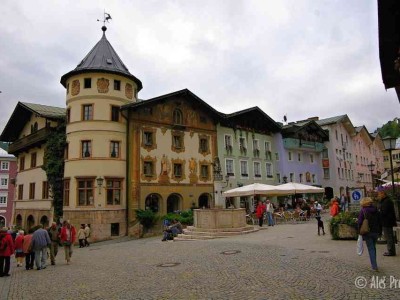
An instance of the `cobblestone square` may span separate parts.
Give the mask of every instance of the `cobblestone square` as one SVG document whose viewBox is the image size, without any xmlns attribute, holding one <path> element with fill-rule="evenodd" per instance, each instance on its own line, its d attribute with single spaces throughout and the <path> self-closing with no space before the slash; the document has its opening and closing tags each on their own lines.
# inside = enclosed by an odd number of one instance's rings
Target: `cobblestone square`
<svg viewBox="0 0 400 300">
<path fill-rule="evenodd" d="M 356 241 L 333 241 L 329 234 L 318 237 L 316 220 L 301 224 L 284 224 L 266 228 L 256 233 L 220 239 L 199 241 L 161 242 L 161 237 L 148 238 L 139 240 L 122 239 L 94 244 L 84 249 L 75 248 L 71 265 L 66 265 L 63 259 L 63 250 L 58 254 L 55 267 L 50 265 L 43 271 L 18 269 L 13 261 L 10 278 L 0 278 L 3 299 L 399 299 L 400 287 L 390 286 L 390 278 L 400 280 L 399 257 L 384 257 L 385 245 L 377 245 L 379 273 L 370 271 L 368 255 L 366 251 L 361 257 L 356 254 Z M 374 279 L 384 281 L 384 286 L 374 286 Z M 355 287 L 359 285 L 368 284 L 365 288 Z"/>
</svg>

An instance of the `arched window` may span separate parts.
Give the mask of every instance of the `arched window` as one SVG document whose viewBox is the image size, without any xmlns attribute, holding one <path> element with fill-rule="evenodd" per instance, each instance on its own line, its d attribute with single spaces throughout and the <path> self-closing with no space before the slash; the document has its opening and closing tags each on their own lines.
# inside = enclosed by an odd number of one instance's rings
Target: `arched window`
<svg viewBox="0 0 400 300">
<path fill-rule="evenodd" d="M 48 226 L 49 225 L 49 221 L 47 216 L 43 215 L 45 216 L 42 216 L 40 220 L 40 224 L 42 224 L 44 228 Z"/>
<path fill-rule="evenodd" d="M 152 210 L 155 214 L 156 213 L 160 211 L 160 199 L 159 195 L 155 194 L 151 194 L 147 196 L 145 202 L 145 208 L 148 209 Z"/>
<path fill-rule="evenodd" d="M 16 226 L 18 227 L 22 227 L 22 217 L 19 213 L 16 218 Z"/>
<path fill-rule="evenodd" d="M 183 124 L 183 116 L 181 110 L 177 109 L 175 109 L 173 113 L 173 120 L 174 124 L 181 125 Z"/>
<path fill-rule="evenodd" d="M 28 230 L 32 228 L 34 226 L 35 222 L 34 217 L 31 215 L 29 215 L 27 219 L 27 228 Z"/>
<path fill-rule="evenodd" d="M 167 213 L 178 211 L 180 210 L 180 207 L 181 199 L 180 195 L 176 194 L 171 194 L 167 199 Z"/>
</svg>

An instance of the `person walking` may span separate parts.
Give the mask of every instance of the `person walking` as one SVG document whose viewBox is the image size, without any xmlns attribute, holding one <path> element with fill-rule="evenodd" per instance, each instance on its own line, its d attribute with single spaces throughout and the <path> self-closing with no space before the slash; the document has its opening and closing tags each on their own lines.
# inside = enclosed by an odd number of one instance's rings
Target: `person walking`
<svg viewBox="0 0 400 300">
<path fill-rule="evenodd" d="M 264 213 L 266 209 L 266 207 L 264 203 L 261 202 L 263 201 L 258 201 L 258 204 L 256 208 L 256 215 L 259 221 L 259 226 L 262 227 L 263 223 Z"/>
<path fill-rule="evenodd" d="M 333 217 L 335 217 L 338 213 L 339 215 L 339 206 L 337 201 L 336 198 L 333 198 L 331 201 L 330 215 Z"/>
<path fill-rule="evenodd" d="M 346 198 L 344 194 L 342 194 L 340 200 L 340 209 L 343 213 L 345 210 L 346 206 L 346 202 L 347 202 Z"/>
<path fill-rule="evenodd" d="M 75 227 L 71 225 L 69 221 L 64 221 L 63 224 L 60 235 L 62 245 L 64 246 L 65 256 L 66 263 L 69 265 L 71 260 L 71 257 L 73 252 L 73 248 L 72 248 L 76 238 L 76 232 Z"/>
<path fill-rule="evenodd" d="M 25 254 L 24 255 L 23 248 L 24 232 L 23 230 L 19 230 L 18 235 L 15 240 L 15 255 L 17 263 L 17 267 L 19 267 L 23 265 L 23 262 Z"/>
<path fill-rule="evenodd" d="M 89 243 L 88 240 L 90 236 L 91 232 L 90 228 L 88 224 L 85 224 L 85 246 L 87 247 L 91 245 Z"/>
<path fill-rule="evenodd" d="M 362 235 L 363 239 L 366 243 L 369 255 L 371 267 L 373 271 L 378 271 L 378 268 L 376 256 L 376 243 L 379 236 L 381 232 L 380 219 L 379 214 L 377 208 L 373 205 L 373 201 L 370 197 L 365 197 L 360 201 L 361 209 L 358 218 L 358 228 L 360 229 L 364 219 L 368 220 L 370 230 L 367 234 Z"/>
<path fill-rule="evenodd" d="M 83 224 L 82 224 L 79 229 L 77 234 L 79 243 L 79 248 L 82 248 L 86 246 L 85 243 L 85 229 Z"/>
<path fill-rule="evenodd" d="M 272 203 L 268 198 L 267 200 L 266 207 L 266 211 L 268 223 L 268 226 L 274 226 L 273 214 L 274 212 L 274 207 Z"/>
<path fill-rule="evenodd" d="M 48 233 L 47 230 L 43 229 L 43 225 L 41 223 L 39 226 L 38 224 L 38 229 L 34 232 L 32 237 L 31 246 L 33 250 L 35 253 L 35 262 L 37 270 L 45 269 L 46 267 L 47 253 L 47 248 L 51 246 L 51 241 Z"/>
<path fill-rule="evenodd" d="M 382 188 L 378 190 L 377 197 L 380 202 L 380 208 L 381 222 L 383 233 L 387 242 L 387 251 L 382 255 L 387 256 L 395 256 L 396 252 L 394 236 L 393 227 L 397 226 L 396 218 L 395 213 L 393 201 L 389 198 L 385 190 Z"/>
<path fill-rule="evenodd" d="M 9 276 L 11 275 L 9 274 L 10 268 L 10 258 L 14 253 L 14 243 L 11 234 L 7 232 L 9 231 L 5 228 L 0 231 L 0 277 Z"/>
<path fill-rule="evenodd" d="M 48 231 L 51 242 L 50 249 L 50 253 L 51 265 L 55 265 L 55 259 L 58 253 L 58 247 L 60 243 L 60 228 L 58 228 L 56 222 L 52 222 L 52 224 Z"/>
<path fill-rule="evenodd" d="M 23 246 L 23 251 L 25 255 L 25 266 L 26 270 L 34 269 L 33 268 L 34 264 L 35 252 L 32 250 L 31 245 L 32 238 L 33 234 L 33 230 L 31 229 L 30 228 L 27 235 L 24 235 Z"/>
<path fill-rule="evenodd" d="M 322 209 L 321 203 L 320 205 L 317 200 L 316 202 L 315 200 L 314 205 L 314 207 L 316 212 L 316 216 L 320 216 Z"/>
</svg>

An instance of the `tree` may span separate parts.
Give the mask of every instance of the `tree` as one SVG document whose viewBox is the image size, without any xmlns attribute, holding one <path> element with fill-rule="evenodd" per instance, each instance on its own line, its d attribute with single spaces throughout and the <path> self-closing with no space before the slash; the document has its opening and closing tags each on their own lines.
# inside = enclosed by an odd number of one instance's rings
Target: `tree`
<svg viewBox="0 0 400 300">
<path fill-rule="evenodd" d="M 383 138 L 387 136 L 396 137 L 400 137 L 400 125 L 397 118 L 396 120 L 390 121 L 385 124 L 380 128 L 378 128 L 378 131 L 381 137 Z"/>
<path fill-rule="evenodd" d="M 55 218 L 57 219 L 63 215 L 63 190 L 64 164 L 64 157 L 66 142 L 66 130 L 65 119 L 59 123 L 57 127 L 53 129 L 47 139 L 45 147 L 44 162 L 42 169 L 46 172 L 49 188 L 53 199 L 53 203 Z"/>
</svg>

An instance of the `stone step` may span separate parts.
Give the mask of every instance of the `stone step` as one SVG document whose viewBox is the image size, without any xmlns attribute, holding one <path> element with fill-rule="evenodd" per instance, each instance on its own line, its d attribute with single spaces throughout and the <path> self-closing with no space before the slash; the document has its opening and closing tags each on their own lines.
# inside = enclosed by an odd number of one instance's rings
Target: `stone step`
<svg viewBox="0 0 400 300">
<path fill-rule="evenodd" d="M 247 229 L 245 230 L 232 232 L 232 231 L 228 232 L 222 231 L 204 232 L 200 231 L 193 231 L 186 229 L 184 229 L 184 233 L 183 234 L 179 234 L 174 240 L 179 241 L 187 241 L 204 240 L 220 238 L 224 238 L 232 236 L 234 236 L 251 233 L 259 231 L 259 228 L 258 228 L 250 226 L 245 228 Z"/>
<path fill-rule="evenodd" d="M 236 228 L 221 228 L 215 229 L 199 228 L 192 226 L 187 226 L 186 230 L 193 232 L 211 232 L 209 233 L 216 232 L 229 232 L 238 233 L 254 229 L 254 226 L 248 226 Z"/>
</svg>

